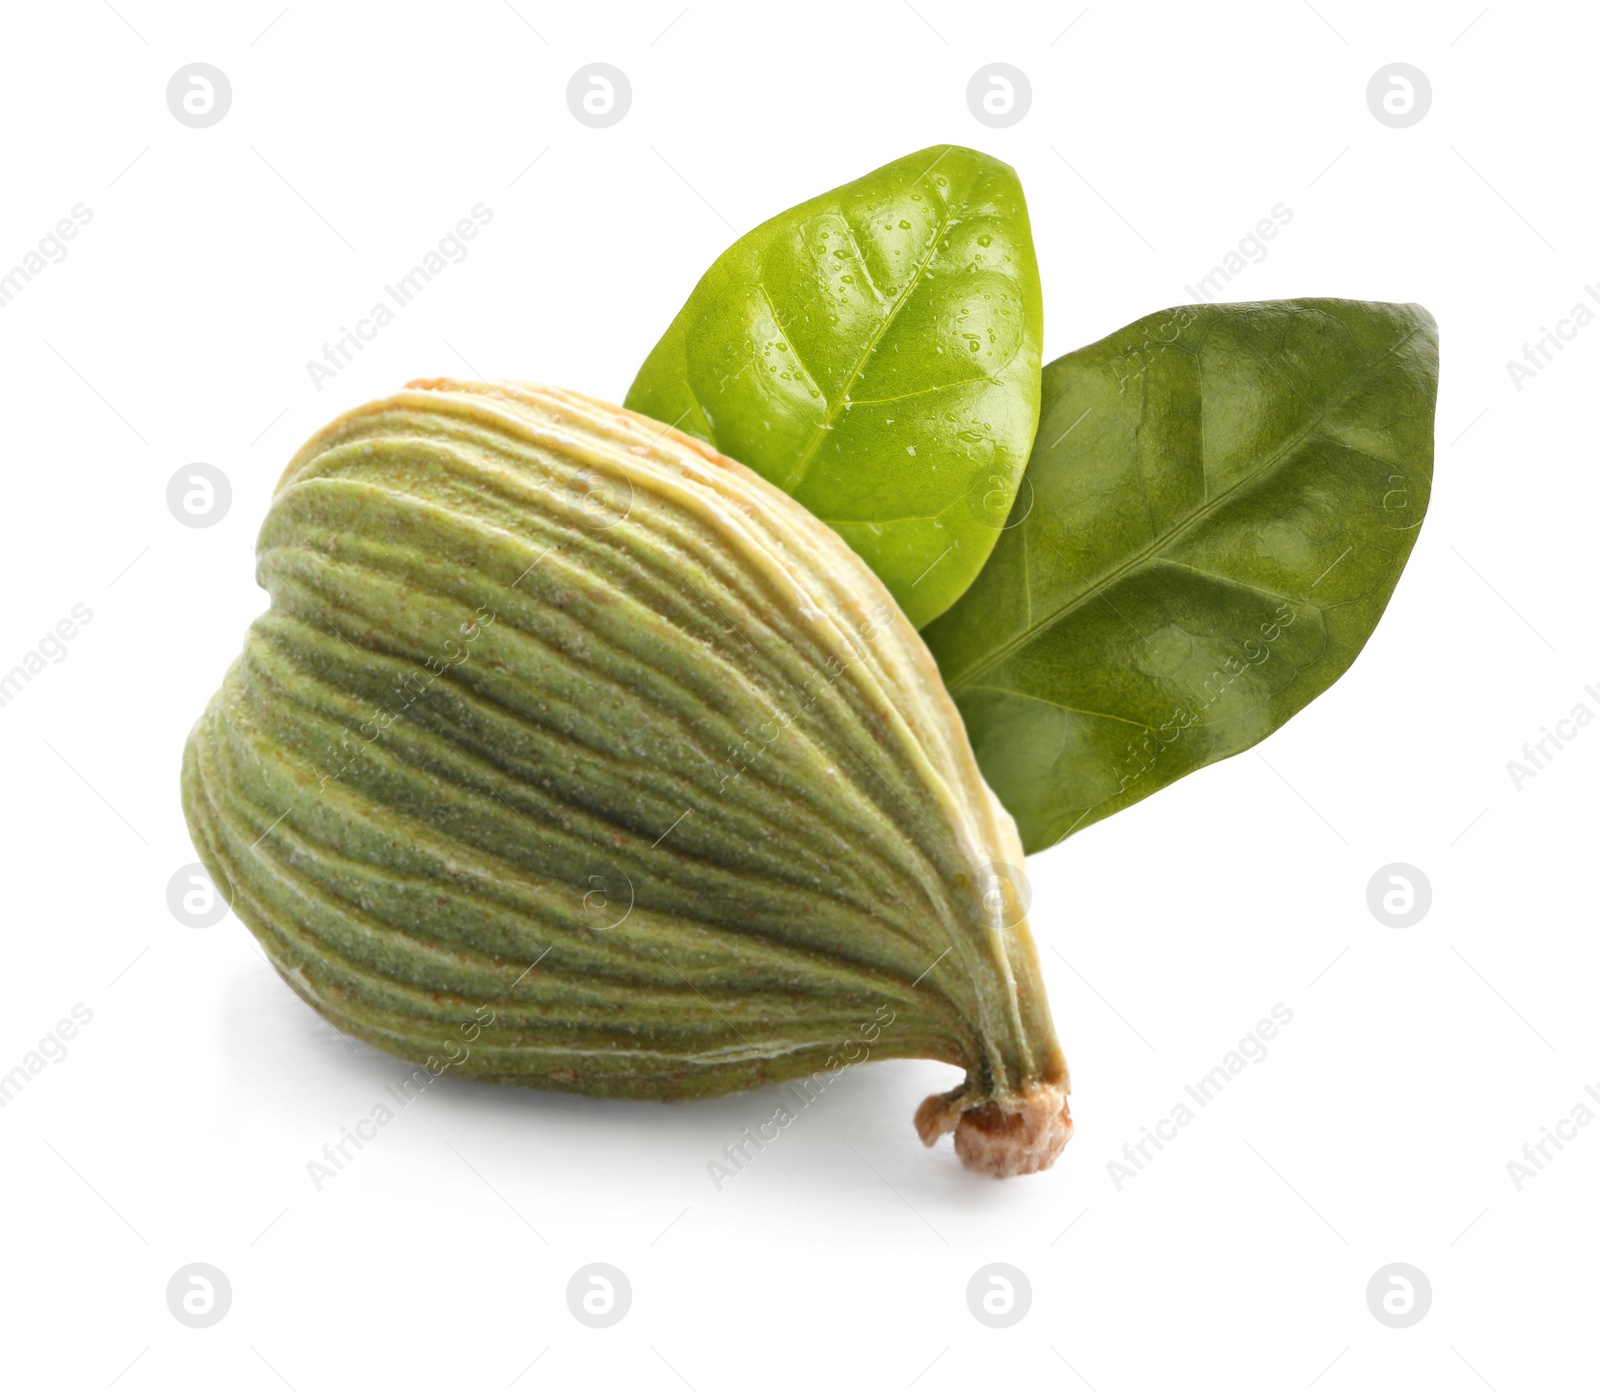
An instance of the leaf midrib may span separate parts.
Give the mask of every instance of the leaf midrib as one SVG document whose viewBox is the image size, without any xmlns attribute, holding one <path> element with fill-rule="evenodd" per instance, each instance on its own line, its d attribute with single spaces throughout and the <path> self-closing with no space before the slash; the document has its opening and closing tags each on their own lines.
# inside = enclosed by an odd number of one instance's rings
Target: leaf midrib
<svg viewBox="0 0 1600 1392">
<path fill-rule="evenodd" d="M 850 402 L 850 392 L 862 378 L 866 366 L 882 339 L 936 257 L 942 240 L 955 220 L 957 204 L 954 199 L 941 197 L 945 210 L 937 229 L 902 290 L 868 341 L 846 380 L 836 403 L 830 403 L 821 420 L 813 429 L 813 436 L 797 458 L 795 466 L 780 486 L 792 496 L 801 485 L 823 441 L 832 430 Z M 920 183 L 954 146 L 946 146 L 939 157 L 915 182 Z"/>
<path fill-rule="evenodd" d="M 1018 635 L 972 666 L 946 678 L 947 687 L 954 691 L 988 675 L 996 666 L 1119 581 L 1125 575 L 1149 562 L 1157 553 L 1171 547 L 1219 509 L 1239 491 L 1260 481 L 1282 462 L 1288 452 L 1313 436 L 1327 422 L 1329 415 L 1349 397 L 1355 387 L 1414 338 L 1423 326 L 1415 324 L 1381 355 L 1351 375 L 1337 394 L 1329 398 L 1302 430 L 1285 440 L 1262 464 L 1219 495 L 1202 504 L 1186 521 L 1159 537 L 1070 601 L 1052 610 L 1047 616 L 1024 627 Z"/>
</svg>

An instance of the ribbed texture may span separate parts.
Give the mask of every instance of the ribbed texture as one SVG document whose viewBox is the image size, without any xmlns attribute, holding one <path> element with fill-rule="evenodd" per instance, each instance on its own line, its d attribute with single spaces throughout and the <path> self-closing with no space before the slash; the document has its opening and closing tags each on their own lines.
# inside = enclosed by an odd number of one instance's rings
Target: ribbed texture
<svg viewBox="0 0 1600 1392">
<path fill-rule="evenodd" d="M 751 471 L 648 419 L 554 389 L 436 382 L 347 414 L 313 439 L 288 467 L 260 536 L 258 580 L 273 597 L 185 749 L 183 801 L 201 857 L 292 987 L 337 1026 L 413 1062 L 460 1054 L 465 1029 L 492 1017 L 451 1066 L 464 1075 L 600 1094 L 660 1098 L 704 1096 L 810 1074 L 869 1037 L 872 1057 L 933 1057 L 970 1069 L 965 1107 L 1064 1076 L 1025 923 L 1008 926 L 983 896 L 989 865 L 1023 863 L 1013 826 L 980 779 L 960 723 L 926 651 L 881 584 L 831 531 Z"/>
</svg>

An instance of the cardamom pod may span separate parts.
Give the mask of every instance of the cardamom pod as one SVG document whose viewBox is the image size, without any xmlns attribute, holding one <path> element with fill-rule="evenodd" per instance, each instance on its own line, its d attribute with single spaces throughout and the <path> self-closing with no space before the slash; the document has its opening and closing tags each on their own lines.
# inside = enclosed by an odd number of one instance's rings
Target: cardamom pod
<svg viewBox="0 0 1600 1392">
<path fill-rule="evenodd" d="M 1012 820 L 987 789 L 928 651 L 880 582 L 828 527 L 752 471 L 657 422 L 564 390 L 426 380 L 335 420 L 297 453 L 280 482 L 258 541 L 258 581 L 272 597 L 186 746 L 181 790 L 192 837 L 208 869 L 293 990 L 339 1029 L 434 1072 L 611 1097 L 689 1099 L 826 1074 L 862 1057 L 937 1059 L 968 1070 L 962 1086 L 923 1102 L 915 1122 L 926 1143 L 951 1130 L 965 1164 L 999 1175 L 1047 1168 L 1071 1134 L 1067 1078 L 1015 884 L 1023 856 Z"/>
</svg>

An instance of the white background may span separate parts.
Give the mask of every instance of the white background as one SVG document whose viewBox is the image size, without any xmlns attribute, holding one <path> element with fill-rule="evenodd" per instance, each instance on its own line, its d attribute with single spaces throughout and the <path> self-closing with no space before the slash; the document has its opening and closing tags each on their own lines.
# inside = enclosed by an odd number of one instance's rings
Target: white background
<svg viewBox="0 0 1600 1392">
<path fill-rule="evenodd" d="M 1600 683 L 1593 619 L 1595 326 L 1518 391 L 1505 365 L 1598 281 L 1592 95 L 1598 24 L 1589 6 L 1367 3 L 964 5 L 949 0 L 816 6 L 729 4 L 191 5 L 74 0 L 7 10 L 2 269 L 81 201 L 94 219 L 0 314 L 5 443 L 0 670 L 82 603 L 94 618 L 0 714 L 6 889 L 0 1071 L 20 1062 L 77 1002 L 94 1020 L 0 1112 L 4 1216 L 0 1377 L 19 1388 L 815 1387 L 949 1388 L 1022 1382 L 1123 1389 L 1572 1387 L 1592 1374 L 1599 1125 L 1586 1128 L 1518 1191 L 1506 1166 L 1600 1082 L 1592 862 L 1597 725 L 1516 790 L 1505 765 Z M 1074 1080 L 1078 1135 L 1050 1174 L 996 1183 L 917 1143 L 910 1113 L 952 1070 L 895 1062 L 854 1069 L 720 1192 L 705 1167 L 742 1128 L 772 1115 L 772 1094 L 668 1109 L 437 1083 L 318 1191 L 306 1166 L 406 1070 L 333 1034 L 288 992 L 235 919 L 196 931 L 168 913 L 167 881 L 193 859 L 176 795 L 181 744 L 264 600 L 252 581 L 252 541 L 278 473 L 300 441 L 337 412 L 419 376 L 479 374 L 548 381 L 616 399 L 701 272 L 737 231 L 901 154 L 952 140 L 1012 161 L 1028 193 L 1045 287 L 1047 360 L 1172 303 L 1280 202 L 1294 217 L 1226 296 L 1420 300 L 1439 318 L 1443 346 L 1433 507 L 1386 617 L 1347 677 L 1255 752 L 1196 775 L 1031 861 L 1035 932 Z M 358 360 L 318 391 L 305 365 L 480 201 L 494 220 Z M 1106 1166 L 1279 1001 L 1295 1013 L 1268 1053 L 1119 1191 Z M 565 106 L 568 76 L 595 60 L 629 75 L 632 110 L 609 130 L 582 127 Z M 974 69 L 998 60 L 1030 76 L 1032 110 L 1009 130 L 980 126 L 964 100 Z M 1433 884 L 1432 911 L 1407 930 L 1378 923 L 1365 902 L 1368 879 L 1391 861 L 1416 865 Z M 232 509 L 211 529 L 180 527 L 164 502 L 169 477 L 202 460 L 232 480 Z M 622 1323 L 595 1331 L 568 1314 L 568 1278 L 597 1260 L 626 1272 L 634 1299 Z M 165 106 L 168 77 L 195 60 L 227 73 L 233 105 L 209 130 L 182 126 Z M 1434 103 L 1419 125 L 1388 129 L 1366 107 L 1368 78 L 1394 60 L 1426 72 Z M 1413 1328 L 1388 1329 L 1367 1310 L 1368 1278 L 1392 1261 L 1426 1272 L 1433 1306 Z M 197 1331 L 168 1313 L 167 1280 L 191 1261 L 220 1267 L 233 1287 L 227 1316 Z M 1011 1328 L 988 1329 L 967 1311 L 967 1281 L 990 1261 L 1025 1272 L 1033 1305 Z"/>
</svg>

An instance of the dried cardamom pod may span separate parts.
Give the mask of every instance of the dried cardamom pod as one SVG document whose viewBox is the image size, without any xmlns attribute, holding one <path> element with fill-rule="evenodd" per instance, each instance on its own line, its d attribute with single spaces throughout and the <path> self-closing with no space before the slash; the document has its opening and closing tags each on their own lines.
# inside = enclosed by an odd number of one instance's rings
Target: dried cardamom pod
<svg viewBox="0 0 1600 1392">
<path fill-rule="evenodd" d="M 436 1072 L 613 1097 L 686 1100 L 833 1072 L 864 1057 L 934 1058 L 967 1069 L 964 1085 L 922 1103 L 915 1122 L 926 1143 L 950 1130 L 967 1165 L 1003 1175 L 1048 1167 L 1070 1135 L 1067 1077 L 1015 885 L 1022 854 L 1011 819 L 987 790 L 929 654 L 882 584 L 830 529 L 752 471 L 647 418 L 561 390 L 429 381 L 345 415 L 314 437 L 288 466 L 258 539 L 258 579 L 272 598 L 185 748 L 182 788 L 191 834 L 207 867 L 292 988 L 339 1029 Z"/>
</svg>

